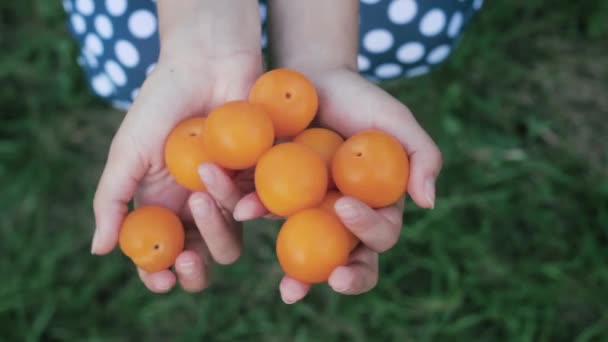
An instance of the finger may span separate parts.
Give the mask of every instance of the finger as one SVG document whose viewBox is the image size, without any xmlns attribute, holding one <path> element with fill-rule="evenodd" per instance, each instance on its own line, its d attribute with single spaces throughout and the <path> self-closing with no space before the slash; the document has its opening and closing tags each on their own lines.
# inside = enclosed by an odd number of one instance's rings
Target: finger
<svg viewBox="0 0 608 342">
<path fill-rule="evenodd" d="M 208 286 L 207 271 L 207 265 L 204 263 L 201 255 L 195 251 L 191 250 L 186 250 L 177 257 L 175 264 L 175 268 L 181 287 L 188 292 L 200 292 Z"/>
<path fill-rule="evenodd" d="M 434 207 L 435 199 L 435 181 L 440 171 L 442 164 L 441 153 L 431 138 L 420 125 L 407 107 L 382 89 L 366 80 L 356 73 L 349 72 L 335 73 L 327 84 L 322 85 L 319 90 L 320 96 L 320 120 L 323 125 L 336 128 L 339 132 L 346 136 L 350 136 L 364 128 L 377 128 L 390 134 L 400 141 L 409 155 L 410 169 L 408 184 L 408 192 L 419 207 L 430 208 Z M 358 113 L 354 117 L 351 113 Z"/>
<path fill-rule="evenodd" d="M 151 291 L 157 293 L 165 293 L 172 289 L 176 282 L 176 278 L 174 274 L 169 270 L 165 270 L 158 272 L 151 273 L 138 268 L 138 273 L 140 278 L 146 287 Z"/>
<path fill-rule="evenodd" d="M 304 298 L 310 289 L 310 285 L 303 283 L 288 276 L 284 276 L 281 281 L 279 286 L 279 290 L 281 295 L 282 300 L 287 304 L 292 304 Z"/>
<path fill-rule="evenodd" d="M 269 212 L 262 203 L 257 193 L 253 192 L 244 196 L 237 204 L 235 207 L 233 215 L 236 221 L 242 221 L 251 220 L 256 218 L 263 217 L 270 219 L 279 219 L 280 217 L 269 213 Z"/>
<path fill-rule="evenodd" d="M 146 168 L 132 148 L 120 138 L 116 138 L 113 142 L 95 194 L 93 203 L 96 226 L 91 248 L 91 254 L 106 254 L 112 251 L 117 242 L 120 227 L 124 218 L 128 211 L 128 203 L 132 198 L 138 183 L 146 172 Z"/>
<path fill-rule="evenodd" d="M 380 127 L 398 139 L 403 145 L 408 153 L 409 159 L 410 172 L 408 182 L 408 192 L 416 204 L 424 208 L 433 208 L 435 204 L 436 191 L 435 186 L 436 179 L 442 167 L 442 157 L 439 149 L 430 137 L 419 124 L 409 109 L 398 101 L 385 93 L 386 101 L 392 104 L 386 107 L 385 115 L 375 117 L 375 126 Z"/>
<path fill-rule="evenodd" d="M 353 252 L 347 265 L 338 267 L 333 271 L 328 280 L 329 286 L 335 291 L 342 294 L 353 295 L 360 294 L 368 291 L 375 287 L 378 281 L 378 254 L 365 246 L 361 246 Z"/>
<path fill-rule="evenodd" d="M 222 264 L 230 264 L 236 261 L 240 257 L 242 244 L 242 232 L 239 226 L 235 224 L 228 223 L 213 199 L 209 193 L 200 192 L 190 195 L 189 204 L 191 212 L 197 227 L 208 248 L 211 255 L 216 262 Z"/>
<path fill-rule="evenodd" d="M 342 197 L 336 202 L 335 207 L 336 212 L 347 228 L 368 247 L 377 252 L 383 252 L 389 249 L 396 244 L 400 235 L 401 225 L 398 218 L 400 212 L 398 208 L 394 206 L 381 209 L 382 211 L 375 211 L 357 199 L 350 197 Z M 387 217 L 391 217 L 390 221 Z"/>
<path fill-rule="evenodd" d="M 228 174 L 216 165 L 209 163 L 205 163 L 200 166 L 198 170 L 202 180 L 208 192 L 222 208 L 231 213 L 233 212 L 235 206 L 241 197 L 241 193 Z"/>
</svg>

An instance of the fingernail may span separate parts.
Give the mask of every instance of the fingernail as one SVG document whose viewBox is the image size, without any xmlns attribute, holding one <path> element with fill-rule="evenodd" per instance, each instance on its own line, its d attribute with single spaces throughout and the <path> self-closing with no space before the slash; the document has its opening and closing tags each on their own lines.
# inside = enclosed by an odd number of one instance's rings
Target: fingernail
<svg viewBox="0 0 608 342">
<path fill-rule="evenodd" d="M 292 304 L 296 302 L 296 300 L 295 299 L 291 299 L 283 298 L 284 303 L 288 304 Z"/>
<path fill-rule="evenodd" d="M 342 268 L 339 268 L 334 271 L 334 274 L 332 274 L 332 278 L 335 279 L 333 282 L 334 283 L 332 287 L 336 292 L 345 292 L 349 290 L 350 290 L 350 282 L 351 284 L 350 277 L 350 273 L 346 270 Z"/>
<path fill-rule="evenodd" d="M 427 179 L 425 183 L 425 188 L 426 198 L 428 202 L 430 208 L 433 209 L 435 205 L 435 183 L 434 179 Z"/>
<path fill-rule="evenodd" d="M 243 201 L 244 202 L 239 202 L 236 206 L 233 213 L 233 218 L 237 221 L 243 221 L 251 219 L 253 215 L 252 212 L 254 207 L 252 203 Z"/>
<path fill-rule="evenodd" d="M 356 221 L 359 215 L 359 213 L 356 207 L 351 204 L 342 202 L 339 200 L 337 203 L 335 208 L 339 216 L 345 221 L 350 221 L 348 222 Z"/>
<path fill-rule="evenodd" d="M 198 170 L 203 182 L 206 186 L 212 185 L 213 184 L 215 180 L 215 176 L 214 171 L 209 168 L 210 167 L 200 166 Z"/>
<path fill-rule="evenodd" d="M 91 247 L 91 254 L 96 255 L 97 253 L 98 246 L 99 242 L 99 230 L 96 228 L 93 235 Z"/>
<path fill-rule="evenodd" d="M 179 265 L 181 272 L 185 275 L 191 275 L 194 273 L 195 267 L 195 263 L 191 261 L 185 261 L 187 262 L 183 262 Z"/>
<path fill-rule="evenodd" d="M 158 290 L 162 291 L 166 291 L 170 289 L 173 285 L 172 280 L 170 279 L 162 278 L 155 280 L 155 284 Z"/>
</svg>

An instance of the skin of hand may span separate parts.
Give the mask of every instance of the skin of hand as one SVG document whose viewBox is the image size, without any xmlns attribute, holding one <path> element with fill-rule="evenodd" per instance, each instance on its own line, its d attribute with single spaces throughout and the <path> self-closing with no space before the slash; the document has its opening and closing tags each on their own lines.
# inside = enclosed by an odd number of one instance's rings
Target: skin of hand
<svg viewBox="0 0 608 342">
<path fill-rule="evenodd" d="M 187 291 L 200 291 L 208 285 L 207 273 L 211 257 L 216 263 L 227 264 L 237 261 L 241 251 L 241 225 L 232 218 L 232 211 L 245 190 L 239 186 L 239 178 L 247 178 L 247 172 L 242 173 L 233 180 L 214 164 L 200 165 L 199 173 L 207 187 L 207 192 L 191 193 L 175 183 L 165 166 L 163 152 L 165 139 L 176 124 L 188 117 L 207 114 L 213 108 L 227 101 L 247 98 L 248 90 L 262 71 L 262 58 L 260 48 L 261 31 L 258 4 L 256 0 L 186 0 L 180 1 L 158 0 L 158 8 L 161 51 L 157 65 L 142 86 L 134 103 L 126 115 L 113 139 L 107 160 L 94 197 L 95 229 L 91 250 L 93 254 L 102 255 L 111 252 L 116 246 L 121 224 L 128 211 L 128 202 L 133 199 L 136 207 L 149 204 L 161 205 L 179 213 L 186 226 L 186 248 L 177 258 L 174 272 L 167 270 L 151 273 L 138 269 L 139 276 L 149 290 L 160 293 L 169 291 L 178 282 Z"/>
<path fill-rule="evenodd" d="M 273 0 L 269 2 L 270 35 L 273 58 L 280 67 L 292 68 L 305 74 L 316 86 L 319 96 L 318 124 L 330 128 L 347 137 L 359 131 L 372 128 L 382 130 L 394 136 L 402 143 L 410 159 L 410 175 L 408 183 L 408 194 L 419 207 L 433 208 L 435 201 L 435 181 L 440 171 L 442 163 L 441 153 L 431 138 L 418 123 L 412 113 L 406 106 L 377 86 L 361 77 L 357 71 L 358 1 L 328 1 L 320 0 L 298 1 Z M 354 198 L 344 197 L 337 201 L 335 209 L 342 221 L 362 242 L 353 252 L 347 265 L 336 268 L 330 276 L 328 284 L 334 291 L 344 294 L 359 294 L 371 290 L 378 282 L 378 254 L 392 248 L 400 238 L 404 197 L 392 206 L 374 210 Z M 266 212 L 256 193 L 247 195 L 235 206 L 234 217 L 238 220 L 250 219 L 252 214 L 263 216 Z M 279 287 L 284 303 L 295 303 L 306 295 L 310 286 L 286 276 L 282 280 Z"/>
</svg>

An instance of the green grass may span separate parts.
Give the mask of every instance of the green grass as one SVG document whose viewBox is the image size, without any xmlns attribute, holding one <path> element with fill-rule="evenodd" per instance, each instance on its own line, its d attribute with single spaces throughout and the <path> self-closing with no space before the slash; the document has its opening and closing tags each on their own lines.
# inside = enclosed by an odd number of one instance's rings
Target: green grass
<svg viewBox="0 0 608 342">
<path fill-rule="evenodd" d="M 91 198 L 113 133 L 122 117 L 89 94 L 75 61 L 76 49 L 66 32 L 60 1 L 3 2 L 0 6 L 0 250 L 0 341 L 166 341 L 170 340 L 259 341 L 608 341 L 608 123 L 608 6 L 605 1 L 489 1 L 448 63 L 429 76 L 385 84 L 387 89 L 408 104 L 441 147 L 446 161 L 438 186 L 437 208 L 431 211 L 417 209 L 410 203 L 404 215 L 405 227 L 399 245 L 381 256 L 381 281 L 373 291 L 361 296 L 338 296 L 323 286 L 316 287 L 304 302 L 291 306 L 282 304 L 276 287 L 281 274 L 272 253 L 276 226 L 251 225 L 246 232 L 247 248 L 238 264 L 214 269 L 214 286 L 195 296 L 178 289 L 164 296 L 146 292 L 125 258 L 118 251 L 107 257 L 93 257 L 88 252 L 92 226 Z"/>
</svg>

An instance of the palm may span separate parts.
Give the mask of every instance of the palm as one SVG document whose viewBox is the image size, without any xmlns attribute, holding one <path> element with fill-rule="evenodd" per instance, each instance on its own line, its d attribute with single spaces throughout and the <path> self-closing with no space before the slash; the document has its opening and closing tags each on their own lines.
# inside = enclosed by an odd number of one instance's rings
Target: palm
<svg viewBox="0 0 608 342">
<path fill-rule="evenodd" d="M 260 56 L 253 54 L 238 54 L 215 61 L 211 59 L 193 68 L 193 60 L 173 60 L 169 62 L 160 62 L 142 86 L 135 102 L 123 121 L 112 143 L 108 159 L 95 196 L 95 208 L 98 233 L 94 239 L 93 251 L 98 254 L 109 253 L 114 247 L 118 239 L 118 231 L 127 208 L 125 203 L 134 198 L 136 207 L 151 204 L 164 206 L 180 214 L 187 227 L 186 249 L 176 260 L 176 273 L 183 287 L 192 290 L 199 290 L 205 286 L 204 275 L 206 257 L 218 250 L 204 236 L 201 223 L 208 216 L 215 220 L 205 225 L 220 230 L 220 238 L 233 242 L 232 252 L 220 256 L 220 261 L 226 263 L 238 256 L 240 246 L 235 232 L 238 228 L 230 218 L 221 215 L 196 215 L 192 201 L 209 198 L 213 203 L 213 213 L 219 213 L 219 208 L 226 205 L 210 193 L 192 193 L 176 183 L 164 164 L 164 141 L 174 127 L 185 118 L 197 115 L 206 115 L 209 111 L 227 101 L 245 98 L 250 87 L 261 72 Z M 140 275 L 147 287 L 154 291 L 163 292 L 174 286 L 177 277 L 169 270 L 149 274 L 140 270 Z M 234 198 L 238 190 L 226 176 L 220 189 L 232 192 Z M 186 271 L 185 265 L 180 269 L 179 264 L 190 264 L 189 268 L 198 271 Z"/>
<path fill-rule="evenodd" d="M 250 86 L 261 71 L 255 56 L 246 56 L 230 62 L 224 62 L 211 68 L 213 74 L 201 70 L 201 78 L 191 77 L 192 69 L 181 69 L 168 66 L 159 66 L 144 84 L 136 102 L 135 113 L 146 117 L 136 121 L 140 125 L 139 129 L 146 130 L 138 135 L 134 147 L 139 153 L 140 161 L 148 165 L 146 173 L 140 182 L 135 195 L 136 205 L 149 204 L 160 204 L 176 211 L 182 211 L 190 193 L 174 181 L 166 167 L 163 158 L 164 141 L 175 125 L 185 118 L 196 115 L 206 115 L 210 110 L 226 101 L 244 98 Z M 144 108 L 137 108 L 138 105 Z"/>
<path fill-rule="evenodd" d="M 433 206 L 434 191 L 433 187 L 433 198 L 428 197 L 429 192 L 425 185 L 429 176 L 434 177 L 440 168 L 440 154 L 432 141 L 420 127 L 407 107 L 375 85 L 367 81 L 355 72 L 343 69 L 311 76 L 319 93 L 320 105 L 318 116 L 319 124 L 334 130 L 347 137 L 366 129 L 380 129 L 396 137 L 408 152 L 411 164 L 410 171 L 409 192 L 416 203 L 423 207 Z M 385 251 L 393 246 L 399 238 L 401 227 L 403 200 L 398 201 L 395 206 L 373 210 L 354 198 L 341 199 L 342 203 L 355 207 L 360 212 L 354 217 L 343 216 L 343 212 L 337 211 L 343 222 L 363 243 L 351 254 L 348 265 L 335 269 L 328 281 L 329 285 L 338 292 L 348 294 L 362 293 L 374 287 L 378 278 L 378 253 Z M 304 297 L 310 287 L 289 277 L 283 277 L 280 287 L 285 302 L 294 302 Z"/>
</svg>

